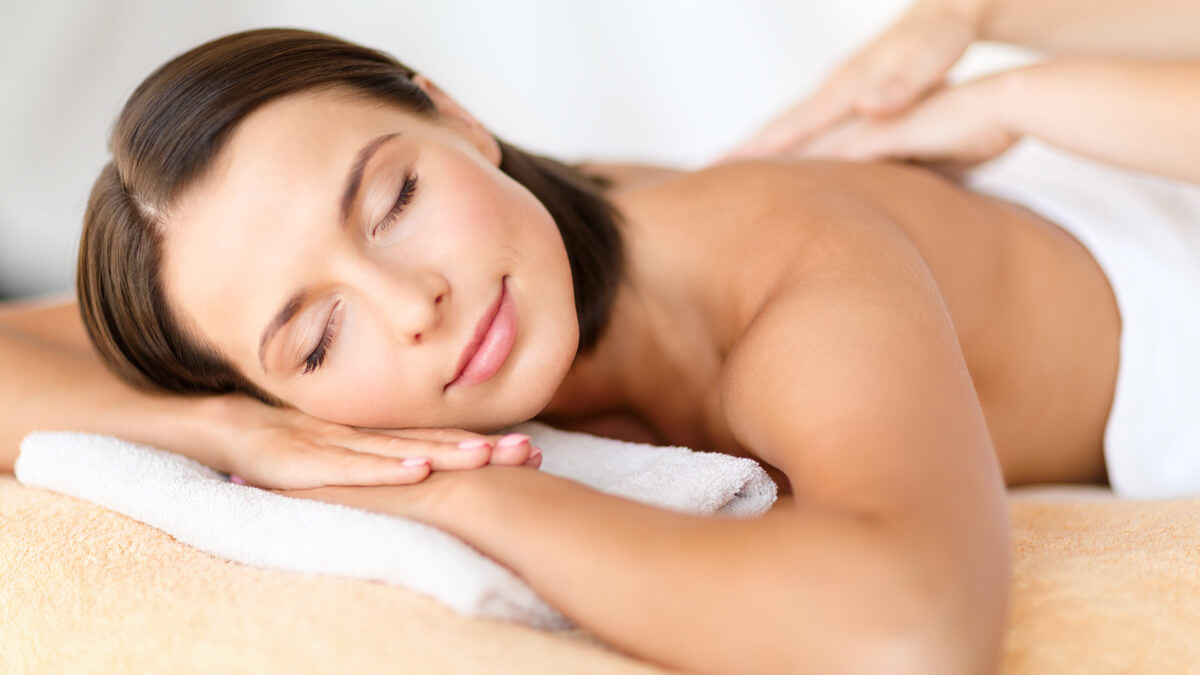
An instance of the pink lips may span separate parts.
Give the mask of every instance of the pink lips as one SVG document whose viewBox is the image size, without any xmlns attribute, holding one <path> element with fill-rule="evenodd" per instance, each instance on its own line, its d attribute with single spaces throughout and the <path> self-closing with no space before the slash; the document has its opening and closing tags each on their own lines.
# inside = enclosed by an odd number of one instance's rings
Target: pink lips
<svg viewBox="0 0 1200 675">
<path fill-rule="evenodd" d="M 455 385 L 469 385 L 485 381 L 494 375 L 505 362 L 514 344 L 517 330 L 515 307 L 512 299 L 507 290 L 506 283 L 502 282 L 500 295 L 478 323 L 471 339 L 466 346 L 459 360 L 454 379 L 446 385 L 446 389 Z"/>
</svg>

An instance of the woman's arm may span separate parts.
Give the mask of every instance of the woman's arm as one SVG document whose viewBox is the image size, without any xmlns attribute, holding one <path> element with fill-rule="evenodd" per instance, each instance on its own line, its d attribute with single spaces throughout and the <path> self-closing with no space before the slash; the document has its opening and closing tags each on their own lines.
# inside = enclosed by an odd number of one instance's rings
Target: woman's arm
<svg viewBox="0 0 1200 675">
<path fill-rule="evenodd" d="M 184 454 L 221 471 L 238 473 L 251 483 L 271 487 L 306 487 L 329 484 L 407 484 L 423 480 L 433 470 L 471 469 L 490 463 L 536 466 L 541 462 L 527 441 L 499 445 L 499 439 L 457 430 L 363 430 L 322 421 L 295 410 L 273 408 L 241 394 L 213 396 L 183 396 L 143 391 L 122 381 L 105 368 L 88 339 L 75 301 L 70 296 L 0 303 L 0 427 L 0 471 L 12 473 L 22 437 L 34 430 L 73 430 L 110 435 Z M 427 458 L 424 464 L 404 464 L 410 458 Z M 464 442 L 476 442 L 464 449 L 458 446 Z"/>
<path fill-rule="evenodd" d="M 974 390 L 945 309 L 924 265 L 903 236 L 887 224 L 858 224 L 831 219 L 829 238 L 816 238 L 794 266 L 807 274 L 774 295 L 730 358 L 723 388 L 727 416 L 738 437 L 764 459 L 785 470 L 797 493 L 794 505 L 748 520 L 680 514 L 605 495 L 553 476 L 500 470 L 438 476 L 414 488 L 335 488 L 295 494 L 418 518 L 455 534 L 524 577 L 543 597 L 592 633 L 642 658 L 696 673 L 986 673 L 995 669 L 1003 631 L 1008 583 L 1007 515 L 1002 480 Z"/>
<path fill-rule="evenodd" d="M 21 439 L 32 430 L 68 429 L 115 435 L 133 441 L 171 449 L 219 464 L 210 454 L 218 445 L 202 415 L 203 405 L 194 400 L 146 393 L 127 386 L 106 370 L 90 347 L 73 301 L 7 303 L 0 309 L 0 394 L 0 471 L 12 472 Z"/>
</svg>

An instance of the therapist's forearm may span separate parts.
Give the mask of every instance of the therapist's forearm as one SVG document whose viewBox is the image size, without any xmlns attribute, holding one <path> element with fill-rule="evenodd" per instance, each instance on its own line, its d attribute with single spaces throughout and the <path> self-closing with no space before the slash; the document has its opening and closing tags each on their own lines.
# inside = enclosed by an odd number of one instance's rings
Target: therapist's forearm
<svg viewBox="0 0 1200 675">
<path fill-rule="evenodd" d="M 924 0 L 935 2 L 979 3 L 979 39 L 1014 43 L 1052 52 L 1157 58 L 1200 58 L 1200 41 L 1197 37 L 1197 28 L 1200 24 L 1200 3 L 1195 0 Z"/>
<path fill-rule="evenodd" d="M 73 300 L 49 304 L 6 303 L 0 306 L 0 454 L 0 471 L 12 472 L 21 439 L 32 430 L 73 430 L 108 434 L 194 455 L 206 452 L 208 427 L 200 416 L 201 403 L 196 399 L 142 392 L 121 381 L 105 368 L 87 341 Z"/>
<path fill-rule="evenodd" d="M 1159 63 L 1130 61 L 1070 59 L 1047 62 L 1002 74 L 1000 112 L 1004 125 L 1021 136 L 1030 136 L 1103 162 L 1200 184 L 1200 123 L 1200 62 Z"/>
</svg>

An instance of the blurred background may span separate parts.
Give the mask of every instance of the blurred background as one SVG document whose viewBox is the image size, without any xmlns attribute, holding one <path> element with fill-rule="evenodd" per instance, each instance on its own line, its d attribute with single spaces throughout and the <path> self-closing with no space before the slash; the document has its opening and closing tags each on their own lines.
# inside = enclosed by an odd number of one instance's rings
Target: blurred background
<svg viewBox="0 0 1200 675">
<path fill-rule="evenodd" d="M 604 0 L 425 0 L 357 1 L 211 0 L 190 3 L 155 0 L 0 0 L 0 295 L 0 299 L 71 292 L 82 213 L 93 180 L 107 160 L 107 136 L 120 107 L 142 78 L 170 57 L 213 37 L 248 28 L 283 26 L 320 30 L 389 52 L 435 81 L 506 141 L 562 159 L 639 161 L 685 168 L 702 167 L 816 85 L 833 66 L 897 17 L 909 0 Z M 1029 58 L 1025 53 L 993 45 L 974 46 L 952 77 L 961 80 Z"/>
</svg>

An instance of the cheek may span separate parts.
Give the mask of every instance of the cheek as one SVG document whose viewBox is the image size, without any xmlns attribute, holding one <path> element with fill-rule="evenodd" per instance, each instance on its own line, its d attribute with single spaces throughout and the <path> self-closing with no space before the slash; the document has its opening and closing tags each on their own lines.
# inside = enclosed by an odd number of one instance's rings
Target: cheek
<svg viewBox="0 0 1200 675">
<path fill-rule="evenodd" d="M 319 379 L 307 384 L 301 400 L 296 402 L 298 408 L 316 417 L 345 425 L 388 428 L 426 426 L 438 413 L 429 394 L 428 377 L 419 372 L 424 363 L 418 362 L 401 362 L 400 351 L 385 341 L 383 328 L 359 317 L 349 317 L 329 358 Z M 357 325 L 354 320 L 360 320 L 368 325 Z"/>
</svg>

